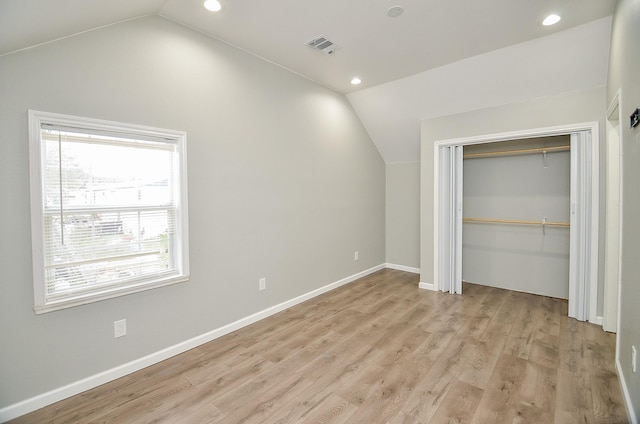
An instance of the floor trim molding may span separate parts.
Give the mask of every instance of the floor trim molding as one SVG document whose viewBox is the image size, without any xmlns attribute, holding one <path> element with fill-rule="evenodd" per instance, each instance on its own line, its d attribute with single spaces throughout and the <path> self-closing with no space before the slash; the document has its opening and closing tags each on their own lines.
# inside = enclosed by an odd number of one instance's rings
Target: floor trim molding
<svg viewBox="0 0 640 424">
<path fill-rule="evenodd" d="M 624 400 L 627 413 L 629 419 L 631 424 L 638 424 L 638 419 L 635 414 L 634 407 L 624 376 L 622 372 L 621 364 L 618 357 L 616 359 L 616 369 Z"/>
<path fill-rule="evenodd" d="M 397 264 L 387 263 L 385 265 L 386 268 L 402 271 L 408 272 L 416 274 L 420 274 L 420 268 L 406 266 Z"/>
<path fill-rule="evenodd" d="M 5 422 L 80 393 L 142 369 L 194 348 L 282 311 L 310 299 L 330 291 L 385 268 L 387 264 L 380 264 L 324 286 L 241 319 L 185 341 L 179 343 L 148 355 L 99 373 L 0 409 L 0 422 Z"/>
<path fill-rule="evenodd" d="M 434 283 L 419 282 L 419 288 L 433 291 L 437 291 L 436 290 Z"/>
</svg>

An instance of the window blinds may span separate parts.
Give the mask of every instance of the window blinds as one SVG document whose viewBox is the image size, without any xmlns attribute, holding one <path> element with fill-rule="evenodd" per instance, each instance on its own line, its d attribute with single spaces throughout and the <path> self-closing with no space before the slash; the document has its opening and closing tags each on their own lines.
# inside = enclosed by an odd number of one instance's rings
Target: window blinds
<svg viewBox="0 0 640 424">
<path fill-rule="evenodd" d="M 176 218 L 179 195 L 175 172 L 177 164 L 176 144 L 166 139 L 144 136 L 131 138 L 113 132 L 86 130 L 42 124 L 41 130 L 42 176 L 44 231 L 45 299 L 52 300 L 97 291 L 111 290 L 126 285 L 144 284 L 149 278 L 176 274 Z"/>
</svg>

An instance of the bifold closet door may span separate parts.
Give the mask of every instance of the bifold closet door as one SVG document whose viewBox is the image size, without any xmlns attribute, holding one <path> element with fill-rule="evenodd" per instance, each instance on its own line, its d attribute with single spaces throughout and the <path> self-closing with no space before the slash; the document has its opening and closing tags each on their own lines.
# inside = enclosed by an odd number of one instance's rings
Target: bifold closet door
<svg viewBox="0 0 640 424">
<path fill-rule="evenodd" d="M 589 320 L 590 302 L 595 301 L 596 293 L 593 293 L 594 298 L 590 300 L 589 291 L 589 285 L 591 269 L 591 212 L 590 208 L 591 202 L 591 184 L 592 176 L 590 164 L 592 160 L 591 132 L 587 131 L 571 133 L 571 203 L 570 226 L 570 268 L 568 316 L 583 321 Z"/>
<path fill-rule="evenodd" d="M 569 255 L 568 273 L 569 277 L 569 316 L 582 320 L 597 321 L 598 285 L 597 277 L 598 273 L 598 184 L 599 180 L 597 135 L 599 126 L 596 122 L 555 129 L 547 132 L 535 132 L 535 136 L 547 136 L 570 135 L 571 140 L 570 155 L 570 203 L 567 208 L 570 216 Z M 463 207 L 462 188 L 463 183 L 462 176 L 462 146 L 476 144 L 512 140 L 511 138 L 493 136 L 468 139 L 444 140 L 435 144 L 435 199 L 436 203 L 434 226 L 434 289 L 455 293 L 462 293 L 462 211 Z M 532 136 L 533 132 L 521 134 Z"/>
<path fill-rule="evenodd" d="M 462 294 L 462 206 L 463 172 L 463 146 L 447 146 L 439 149 L 439 162 L 441 167 L 439 178 L 439 209 L 438 213 L 439 219 L 439 255 L 438 274 L 439 289 L 444 292 Z"/>
</svg>

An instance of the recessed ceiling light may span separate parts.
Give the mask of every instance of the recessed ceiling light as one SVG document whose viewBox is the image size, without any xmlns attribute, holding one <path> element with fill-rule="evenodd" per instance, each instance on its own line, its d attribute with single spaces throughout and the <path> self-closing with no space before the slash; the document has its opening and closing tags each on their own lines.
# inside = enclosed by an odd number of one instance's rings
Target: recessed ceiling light
<svg viewBox="0 0 640 424">
<path fill-rule="evenodd" d="M 394 6 L 390 8 L 389 8 L 387 12 L 387 15 L 390 17 L 394 18 L 399 16 L 403 13 L 404 9 L 400 6 Z"/>
<path fill-rule="evenodd" d="M 362 82 L 360 78 L 356 77 L 354 77 L 353 79 L 352 77 L 351 84 L 353 85 L 357 85 L 361 83 Z"/>
<path fill-rule="evenodd" d="M 218 0 L 206 0 L 204 3 L 204 7 L 208 10 L 213 12 L 217 12 L 221 10 L 222 6 Z"/>
<path fill-rule="evenodd" d="M 550 26 L 555 24 L 559 22 L 561 19 L 560 15 L 552 14 L 548 16 L 543 20 L 542 25 L 546 26 Z"/>
</svg>

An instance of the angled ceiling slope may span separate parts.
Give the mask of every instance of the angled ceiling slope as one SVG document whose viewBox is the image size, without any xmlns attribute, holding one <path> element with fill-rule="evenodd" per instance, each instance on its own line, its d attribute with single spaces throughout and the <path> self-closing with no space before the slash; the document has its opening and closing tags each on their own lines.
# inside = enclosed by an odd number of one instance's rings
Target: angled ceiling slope
<svg viewBox="0 0 640 424">
<path fill-rule="evenodd" d="M 349 94 L 348 98 L 384 159 L 388 163 L 415 162 L 420 160 L 420 132 L 421 120 L 534 99 L 569 92 L 590 89 L 606 85 L 611 27 L 611 17 L 606 17 L 568 30 L 466 59 L 415 75 Z"/>
</svg>

